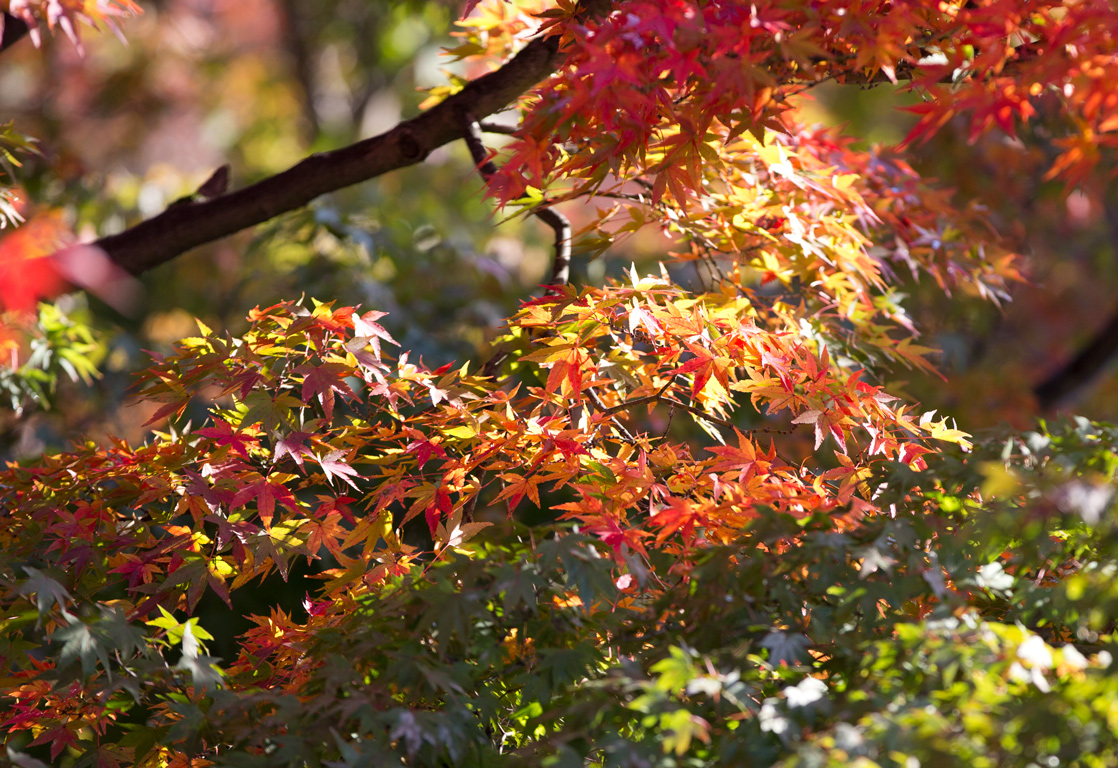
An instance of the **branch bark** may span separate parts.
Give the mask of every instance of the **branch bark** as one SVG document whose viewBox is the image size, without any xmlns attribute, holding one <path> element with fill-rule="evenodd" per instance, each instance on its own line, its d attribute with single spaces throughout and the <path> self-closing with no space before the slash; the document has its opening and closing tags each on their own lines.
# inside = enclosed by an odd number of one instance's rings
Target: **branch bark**
<svg viewBox="0 0 1118 768">
<path fill-rule="evenodd" d="M 1034 388 L 1034 392 L 1042 411 L 1048 411 L 1070 403 L 1079 392 L 1110 365 L 1118 353 L 1118 306 L 1116 306 L 1108 320 L 1070 361 Z M 1104 211 L 1113 250 L 1118 254 L 1118 189 L 1110 188 L 1104 196 Z"/>
<path fill-rule="evenodd" d="M 388 132 L 331 152 L 313 154 L 289 169 L 245 188 L 214 198 L 173 207 L 118 234 L 107 236 L 92 244 L 105 251 L 110 261 L 135 276 L 166 262 L 191 249 L 267 221 L 279 215 L 303 207 L 317 197 L 422 161 L 433 149 L 465 137 L 467 127 L 462 115 L 471 114 L 480 119 L 503 109 L 555 70 L 560 60 L 557 37 L 536 38 L 499 69 L 469 83 L 463 90 L 418 116 L 403 122 Z"/>
<path fill-rule="evenodd" d="M 539 207 L 532 213 L 551 228 L 554 234 L 554 244 L 553 267 L 548 289 L 548 293 L 555 293 L 569 282 L 572 248 L 571 241 L 572 229 L 569 219 L 563 214 L 551 208 Z M 472 115 L 466 115 L 465 140 L 477 168 L 487 183 L 498 170 L 490 159 L 483 143 L 481 128 Z"/>
<path fill-rule="evenodd" d="M 29 31 L 28 25 L 21 19 L 15 17 L 3 11 L 0 22 L 0 54 L 27 35 Z"/>
<path fill-rule="evenodd" d="M 423 114 L 403 122 L 387 132 L 334 151 L 311 155 L 291 168 L 252 185 L 211 199 L 175 206 L 120 233 L 102 238 L 93 244 L 104 251 L 111 262 L 136 276 L 192 249 L 262 223 L 282 214 L 302 208 L 319 196 L 422 161 L 434 149 L 465 137 L 465 122 L 461 117 L 469 112 L 478 121 L 499 111 L 556 70 L 561 59 L 556 36 L 535 38 L 502 67 L 468 84 L 463 90 Z M 609 10 L 612 0 L 583 0 L 581 7 L 587 16 L 601 16 Z M 552 281 L 560 284 L 565 278 L 565 262 L 558 259 Z M 562 222 L 547 222 L 555 228 Z"/>
</svg>

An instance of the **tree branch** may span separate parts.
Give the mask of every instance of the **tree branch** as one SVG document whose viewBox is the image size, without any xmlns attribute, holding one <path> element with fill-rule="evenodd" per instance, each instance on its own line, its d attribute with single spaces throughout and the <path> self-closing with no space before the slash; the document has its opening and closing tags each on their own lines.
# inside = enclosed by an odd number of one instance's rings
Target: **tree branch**
<svg viewBox="0 0 1118 768">
<path fill-rule="evenodd" d="M 548 292 L 555 293 L 558 287 L 568 284 L 570 268 L 572 227 L 569 220 L 564 214 L 547 207 L 537 207 L 532 213 L 554 231 L 554 248 L 553 267 Z M 465 114 L 465 140 L 477 168 L 487 182 L 497 172 L 497 168 L 489 158 L 481 134 L 482 128 L 471 114 Z"/>
<path fill-rule="evenodd" d="M 499 69 L 468 83 L 464 89 L 426 112 L 401 123 L 388 132 L 331 152 L 311 155 L 293 167 L 250 186 L 209 200 L 175 206 L 118 234 L 102 238 L 92 244 L 102 249 L 113 263 L 132 274 L 140 274 L 202 244 L 211 242 L 304 206 L 317 197 L 421 161 L 434 149 L 465 136 L 464 114 L 469 113 L 481 118 L 499 111 L 554 71 L 559 63 L 558 37 L 536 38 Z"/>
<path fill-rule="evenodd" d="M 185 252 L 306 206 L 317 197 L 422 161 L 432 150 L 466 136 L 462 115 L 469 113 L 479 120 L 499 111 L 555 71 L 560 61 L 557 36 L 537 37 L 501 68 L 467 84 L 463 90 L 424 113 L 397 125 L 390 131 L 334 151 L 311 155 L 291 168 L 252 185 L 206 201 L 196 201 L 171 208 L 120 233 L 102 238 L 92 244 L 102 249 L 113 263 L 131 274 L 139 274 L 168 261 Z M 584 0 L 581 5 L 586 16 L 603 15 L 611 6 L 610 0 Z M 566 279 L 570 253 L 556 261 L 551 284 L 562 284 Z M 557 213 L 541 215 L 555 231 L 558 256 L 562 223 Z M 9 18 L 10 26 L 19 23 Z"/>
<path fill-rule="evenodd" d="M 1042 411 L 1048 411 L 1068 402 L 1073 396 L 1106 368 L 1118 353 L 1118 306 L 1106 323 L 1071 360 L 1033 389 Z M 1104 194 L 1104 211 L 1113 249 L 1118 253 L 1118 190 L 1111 188 Z"/>
<path fill-rule="evenodd" d="M 0 52 L 4 51 L 23 38 L 29 31 L 28 25 L 21 19 L 15 17 L 4 11 L 0 17 Z"/>
<path fill-rule="evenodd" d="M 319 135 L 321 126 L 315 103 L 315 85 L 314 68 L 306 37 L 306 22 L 300 13 L 299 4 L 294 0 L 281 0 L 280 5 L 282 13 L 281 26 L 285 50 L 290 57 L 294 76 L 299 88 L 299 97 L 302 103 L 303 118 L 307 121 L 303 132 L 305 141 L 312 143 Z"/>
</svg>

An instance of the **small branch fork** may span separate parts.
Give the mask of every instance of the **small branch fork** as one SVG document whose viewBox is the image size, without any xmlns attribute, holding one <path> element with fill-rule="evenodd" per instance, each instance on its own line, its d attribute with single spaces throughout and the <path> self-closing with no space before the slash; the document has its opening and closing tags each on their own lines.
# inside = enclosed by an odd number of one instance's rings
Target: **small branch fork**
<svg viewBox="0 0 1118 768">
<path fill-rule="evenodd" d="M 557 294 L 562 286 L 569 284 L 571 255 L 571 224 L 565 215 L 551 208 L 538 208 L 532 213 L 554 231 L 554 258 L 551 278 L 547 288 L 548 293 Z M 467 112 L 463 117 L 465 124 L 464 138 L 479 172 L 487 182 L 498 171 L 484 145 L 482 134 L 483 127 L 493 132 L 506 134 L 511 131 L 503 126 L 488 123 L 481 125 Z M 621 438 L 632 445 L 637 440 L 611 411 L 608 416 Z M 499 354 L 486 363 L 482 375 L 493 375 L 506 355 Z M 604 410 L 604 405 L 596 393 L 591 389 L 587 391 L 589 402 L 599 410 Z"/>
<path fill-rule="evenodd" d="M 651 395 L 631 399 L 601 411 L 600 415 L 609 416 L 632 407 L 649 403 L 660 402 L 688 412 L 697 417 L 724 428 L 753 433 L 759 432 L 764 433 L 789 434 L 795 429 L 782 429 L 761 427 L 742 430 L 738 425 L 710 414 L 699 408 L 666 395 L 666 391 L 674 381 L 674 377 L 657 392 Z"/>
<path fill-rule="evenodd" d="M 697 417 L 727 429 L 737 429 L 737 425 L 707 413 L 701 409 L 665 395 L 674 381 L 674 377 L 655 394 L 630 400 L 607 409 L 593 390 L 588 391 L 589 399 L 598 410 L 599 415 L 608 417 L 626 441 L 633 443 L 635 439 L 614 415 L 634 406 L 655 402 L 662 402 L 672 407 L 686 411 Z M 534 211 L 534 215 L 549 226 L 555 233 L 555 250 L 552 277 L 548 289 L 548 293 L 557 293 L 560 287 L 568 284 L 571 254 L 571 226 L 567 217 L 551 208 L 541 208 Z M 482 126 L 468 113 L 463 113 L 464 139 L 479 172 L 487 182 L 497 173 L 497 168 L 490 158 L 482 137 Z M 482 375 L 492 375 L 505 356 L 498 355 L 487 363 Z M 793 431 L 768 428 L 755 428 L 748 432 L 787 433 Z M 508 132 L 503 126 L 490 126 L 500 133 Z"/>
<path fill-rule="evenodd" d="M 570 222 L 565 215 L 551 208 L 538 208 L 532 213 L 554 231 L 554 257 L 552 274 L 548 286 L 548 293 L 557 293 L 560 287 L 569 284 L 571 255 L 571 238 L 572 230 Z M 497 171 L 483 143 L 481 125 L 467 112 L 463 117 L 465 124 L 465 132 L 464 139 L 479 171 L 487 183 Z"/>
</svg>

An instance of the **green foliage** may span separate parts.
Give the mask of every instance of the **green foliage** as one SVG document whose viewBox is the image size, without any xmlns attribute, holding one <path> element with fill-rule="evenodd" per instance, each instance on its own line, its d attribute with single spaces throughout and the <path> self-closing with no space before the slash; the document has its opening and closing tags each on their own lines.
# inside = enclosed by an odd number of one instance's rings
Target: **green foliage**
<svg viewBox="0 0 1118 768">
<path fill-rule="evenodd" d="M 0 125 L 0 230 L 21 223 L 23 218 L 18 209 L 19 197 L 13 189 L 16 168 L 21 166 L 20 155 L 35 152 L 35 140 L 15 131 L 13 121 Z"/>
<path fill-rule="evenodd" d="M 49 409 L 54 402 L 59 380 L 89 384 L 100 375 L 98 367 L 107 352 L 99 335 L 89 324 L 92 318 L 83 296 L 77 295 L 55 303 L 40 303 L 34 321 L 25 328 L 27 348 L 25 359 L 19 367 L 0 366 L 0 392 L 3 392 L 7 407 L 18 417 L 30 403 Z"/>
</svg>

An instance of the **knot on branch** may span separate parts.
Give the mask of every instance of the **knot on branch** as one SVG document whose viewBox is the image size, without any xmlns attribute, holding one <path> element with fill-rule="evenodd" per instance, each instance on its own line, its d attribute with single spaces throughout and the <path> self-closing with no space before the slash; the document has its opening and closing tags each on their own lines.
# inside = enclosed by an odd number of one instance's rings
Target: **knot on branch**
<svg viewBox="0 0 1118 768">
<path fill-rule="evenodd" d="M 412 132 L 406 128 L 401 128 L 398 132 L 397 143 L 401 156 L 410 161 L 418 161 L 424 158 L 427 153 Z"/>
</svg>

